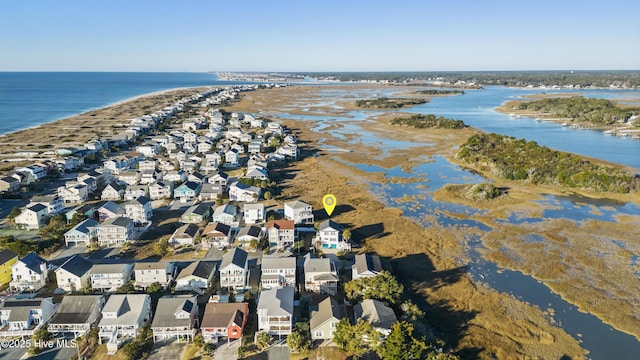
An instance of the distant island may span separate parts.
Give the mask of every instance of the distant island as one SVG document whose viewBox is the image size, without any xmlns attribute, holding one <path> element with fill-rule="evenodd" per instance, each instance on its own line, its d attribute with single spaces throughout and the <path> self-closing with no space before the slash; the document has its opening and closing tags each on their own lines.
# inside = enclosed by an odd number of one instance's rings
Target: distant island
<svg viewBox="0 0 640 360">
<path fill-rule="evenodd" d="M 420 129 L 429 128 L 437 128 L 458 129 L 465 128 L 466 124 L 462 120 L 450 119 L 442 116 L 438 117 L 432 114 L 425 115 L 417 114 L 407 117 L 399 117 L 395 118 L 390 121 L 390 125 L 405 125 Z"/>
<path fill-rule="evenodd" d="M 424 95 L 436 95 L 434 96 L 443 95 L 454 95 L 465 94 L 465 92 L 461 90 L 442 90 L 432 89 L 429 89 L 425 90 L 419 90 L 414 92 L 414 93 Z"/>
<path fill-rule="evenodd" d="M 539 146 L 536 142 L 493 133 L 491 134 L 477 134 L 470 137 L 457 154 L 457 158 L 471 165 L 480 171 L 490 173 L 502 178 L 510 180 L 528 181 L 535 184 L 558 185 L 569 188 L 602 192 L 627 193 L 631 191 L 640 191 L 640 178 L 622 169 L 593 163 L 583 158 L 569 153 L 552 150 L 544 146 Z"/>
<path fill-rule="evenodd" d="M 381 109 L 398 109 L 407 106 L 423 104 L 428 101 L 424 99 L 414 98 L 395 98 L 381 97 L 376 99 L 360 99 L 355 101 L 356 107 L 364 108 Z"/>
<path fill-rule="evenodd" d="M 636 120 L 640 112 L 640 107 L 636 107 L 622 106 L 611 100 L 595 98 L 587 98 L 580 96 L 573 96 L 569 97 L 552 97 L 539 100 L 529 101 L 515 101 L 505 104 L 500 110 L 503 112 L 525 112 L 540 116 L 567 119 L 568 121 L 585 122 L 601 125 L 628 124 Z M 635 127 L 640 127 L 640 122 L 635 121 Z"/>
</svg>

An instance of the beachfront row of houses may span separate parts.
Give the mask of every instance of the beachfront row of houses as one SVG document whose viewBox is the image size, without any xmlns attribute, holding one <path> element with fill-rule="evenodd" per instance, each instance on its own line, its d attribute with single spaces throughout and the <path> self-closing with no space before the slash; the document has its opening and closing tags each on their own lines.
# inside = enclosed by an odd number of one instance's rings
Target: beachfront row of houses
<svg viewBox="0 0 640 360">
<path fill-rule="evenodd" d="M 125 342 L 134 338 L 145 325 L 150 325 L 155 341 L 170 338 L 192 340 L 199 328 L 206 342 L 217 342 L 220 338 L 237 339 L 242 337 L 249 313 L 248 303 L 242 302 L 229 302 L 229 295 L 216 295 L 203 299 L 204 290 L 211 287 L 216 272 L 221 287 L 234 288 L 238 291 L 248 290 L 248 255 L 243 249 L 235 249 L 225 254 L 221 262 L 197 261 L 191 263 L 178 272 L 172 261 L 140 262 L 133 264 L 93 264 L 79 256 L 74 256 L 55 269 L 58 287 L 69 290 L 78 290 L 86 283 L 105 292 L 91 295 L 65 295 L 59 304 L 54 303 L 51 297 L 9 298 L 0 304 L 0 337 L 29 337 L 40 327 L 47 324 L 49 332 L 77 337 L 88 333 L 93 326 L 98 326 L 100 342 L 106 342 L 109 353 L 114 353 Z M 304 291 L 328 294 L 315 306 L 310 321 L 312 340 L 331 340 L 338 321 L 346 316 L 345 307 L 334 298 L 338 277 L 335 265 L 329 258 L 315 258 L 306 254 L 299 269 L 296 257 L 264 257 L 259 267 L 261 273 L 257 304 L 258 330 L 266 332 L 273 336 L 287 336 L 295 328 L 294 297 L 300 270 L 304 273 Z M 382 335 L 388 334 L 392 323 L 397 320 L 393 311 L 384 303 L 374 300 L 364 300 L 353 308 L 354 316 L 370 321 Z M 135 274 L 135 288 L 144 289 L 155 283 L 168 287 L 171 282 L 175 282 L 175 290 L 182 293 L 160 297 L 154 310 L 149 294 L 111 294 L 115 286 L 126 283 L 131 274 Z M 373 254 L 357 255 L 352 270 L 352 278 L 375 276 L 382 270 L 379 258 Z M 49 267 L 46 261 L 34 254 L 30 254 L 14 263 L 13 270 L 15 274 L 23 273 L 24 269 L 43 275 Z"/>
</svg>

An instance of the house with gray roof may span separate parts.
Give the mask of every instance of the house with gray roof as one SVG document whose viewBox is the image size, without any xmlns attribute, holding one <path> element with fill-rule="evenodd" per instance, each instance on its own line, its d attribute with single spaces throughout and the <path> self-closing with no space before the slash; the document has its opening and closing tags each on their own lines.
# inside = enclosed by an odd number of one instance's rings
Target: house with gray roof
<svg viewBox="0 0 640 360">
<path fill-rule="evenodd" d="M 261 227 L 250 225 L 252 226 L 245 226 L 241 227 L 236 235 L 235 239 L 235 243 L 242 247 L 249 247 L 253 239 L 258 242 L 264 238 L 264 233 Z"/>
<path fill-rule="evenodd" d="M 335 265 L 330 258 L 312 258 L 310 254 L 306 254 L 304 258 L 305 290 L 313 292 L 327 293 L 331 295 L 335 295 L 337 289 L 338 277 L 337 271 Z"/>
<path fill-rule="evenodd" d="M 89 332 L 93 324 L 97 321 L 102 309 L 104 305 L 104 297 L 101 295 L 68 295 L 63 297 L 59 307 L 55 314 L 50 320 L 48 328 L 49 332 L 56 334 L 72 335 L 76 338 Z"/>
<path fill-rule="evenodd" d="M 292 332 L 293 323 L 294 297 L 295 289 L 291 287 L 278 288 L 268 289 L 261 291 L 257 306 L 258 322 L 258 330 L 267 332 L 271 335 L 282 335 L 286 336 Z"/>
<path fill-rule="evenodd" d="M 247 203 L 249 204 L 244 204 L 243 208 L 244 216 L 244 220 L 245 224 L 253 224 L 262 223 L 266 221 L 266 214 L 264 204 L 260 203 L 259 204 L 255 204 Z"/>
<path fill-rule="evenodd" d="M 108 218 L 98 226 L 98 243 L 102 246 L 120 246 L 125 242 L 133 240 L 135 236 L 134 221 L 127 217 Z"/>
<path fill-rule="evenodd" d="M 89 246 L 92 241 L 97 239 L 98 233 L 98 228 L 100 223 L 94 219 L 88 218 L 78 224 L 64 234 L 65 238 L 65 242 L 66 246 L 70 246 L 70 244 L 77 246 L 79 242 L 84 243 L 85 246 Z"/>
<path fill-rule="evenodd" d="M 289 220 L 293 220 L 295 224 L 314 224 L 314 219 L 313 210 L 311 205 L 303 201 L 299 200 L 295 200 L 293 201 L 289 201 L 284 203 L 284 217 Z"/>
<path fill-rule="evenodd" d="M 236 247 L 227 252 L 223 257 L 220 266 L 220 286 L 223 288 L 231 288 L 235 290 L 240 290 L 242 291 L 248 288 L 249 273 L 248 264 L 248 253 L 242 249 Z"/>
<path fill-rule="evenodd" d="M 145 196 L 141 196 L 125 203 L 124 206 L 126 216 L 130 218 L 136 222 L 140 224 L 145 224 L 150 222 L 153 214 L 151 199 Z"/>
<path fill-rule="evenodd" d="M 320 223 L 318 229 L 316 236 L 313 241 L 314 244 L 319 244 L 319 248 L 326 249 L 350 251 L 351 250 L 351 246 L 349 242 L 344 240 L 342 235 L 343 231 L 343 226 L 331 220 L 325 220 Z"/>
<path fill-rule="evenodd" d="M 215 209 L 212 216 L 212 221 L 222 223 L 231 226 L 237 226 L 238 222 L 238 216 L 237 218 L 238 209 L 234 206 L 229 204 L 225 204 L 217 207 Z"/>
<path fill-rule="evenodd" d="M 54 314 L 57 307 L 54 305 L 51 297 L 47 298 L 21 299 L 13 298 L 9 298 L 0 304 L 0 321 L 2 326 L 0 329 L 0 337 L 10 337 L 25 336 L 29 337 L 33 335 L 34 331 L 48 322 Z"/>
<path fill-rule="evenodd" d="M 198 309 L 197 297 L 189 295 L 183 296 L 166 296 L 159 299 L 151 326 L 154 342 L 167 339 L 175 338 L 181 340 L 192 341 L 198 325 L 198 318 L 199 314 Z"/>
<path fill-rule="evenodd" d="M 169 244 L 187 246 L 194 246 L 196 238 L 200 234 L 200 230 L 198 226 L 189 222 L 188 224 L 183 225 L 176 229 L 170 238 L 168 242 Z"/>
<path fill-rule="evenodd" d="M 296 283 L 296 257 L 286 257 L 266 256 L 262 258 L 261 271 L 261 282 L 262 288 L 269 288 L 287 286 L 291 286 L 295 287 Z"/>
<path fill-rule="evenodd" d="M 354 306 L 354 313 L 355 319 L 363 319 L 371 324 L 375 330 L 379 332 L 381 335 L 386 336 L 391 332 L 391 325 L 397 321 L 397 317 L 392 309 L 384 303 L 380 301 L 372 299 L 366 299 Z"/>
<path fill-rule="evenodd" d="M 48 209 L 45 205 L 38 203 L 27 206 L 18 216 L 15 217 L 14 221 L 17 226 L 29 230 L 36 230 L 42 227 L 47 223 L 49 218 L 48 213 Z"/>
<path fill-rule="evenodd" d="M 238 181 L 232 183 L 229 187 L 229 197 L 230 201 L 244 202 L 251 203 L 255 203 L 260 197 L 262 193 L 262 189 L 261 188 L 244 184 Z"/>
<path fill-rule="evenodd" d="M 126 284 L 131 280 L 133 272 L 133 264 L 128 264 L 124 263 L 122 264 L 94 264 L 90 271 L 91 287 L 94 289 L 98 289 L 104 291 L 112 291 Z"/>
<path fill-rule="evenodd" d="M 124 342 L 137 336 L 144 325 L 151 321 L 151 297 L 147 294 L 112 294 L 102 309 L 102 317 L 98 326 L 99 330 L 98 334 L 100 343 L 106 341 L 108 353 L 114 354 Z"/>
<path fill-rule="evenodd" d="M 173 262 L 166 261 L 144 262 L 137 261 L 134 266 L 135 287 L 138 288 L 145 289 L 153 283 L 158 283 L 165 289 L 175 277 L 176 273 L 176 268 Z"/>
<path fill-rule="evenodd" d="M 118 201 L 123 199 L 124 197 L 126 186 L 116 181 L 113 181 L 105 187 L 102 191 L 101 196 L 101 200 L 109 200 Z"/>
<path fill-rule="evenodd" d="M 199 203 L 201 204 L 191 206 L 181 215 L 180 222 L 186 224 L 190 223 L 193 224 L 201 223 L 209 219 L 211 212 L 211 203 Z"/>
<path fill-rule="evenodd" d="M 120 217 L 125 215 L 125 209 L 118 204 L 112 201 L 108 201 L 97 208 L 99 220 L 103 221 L 107 219 Z"/>
<path fill-rule="evenodd" d="M 12 265 L 11 273 L 12 279 L 10 283 L 10 288 L 14 291 L 20 292 L 29 291 L 38 291 L 48 283 L 48 262 L 36 254 L 32 252 L 20 259 Z"/>
<path fill-rule="evenodd" d="M 202 233 L 202 244 L 204 248 L 209 248 L 213 246 L 220 248 L 224 248 L 230 244 L 231 227 L 223 223 L 219 222 L 210 222 L 205 228 Z"/>
<path fill-rule="evenodd" d="M 190 263 L 188 266 L 181 270 L 176 278 L 176 291 L 193 291 L 200 294 L 211 285 L 217 269 L 217 262 L 213 261 L 204 261 L 201 260 Z"/>
<path fill-rule="evenodd" d="M 77 291 L 90 287 L 90 271 L 93 265 L 91 262 L 78 255 L 74 255 L 66 261 L 55 270 L 56 278 L 58 287 L 66 291 Z"/>
<path fill-rule="evenodd" d="M 369 253 L 363 253 L 355 256 L 355 262 L 352 268 L 352 279 L 356 279 L 364 277 L 372 277 L 377 275 L 383 270 L 379 256 L 375 254 Z"/>
<path fill-rule="evenodd" d="M 329 296 L 323 300 L 318 304 L 318 311 L 312 311 L 310 321 L 310 332 L 312 340 L 332 340 L 338 323 L 341 319 L 346 317 L 346 310 L 344 306 L 340 304 L 333 297 Z"/>
</svg>

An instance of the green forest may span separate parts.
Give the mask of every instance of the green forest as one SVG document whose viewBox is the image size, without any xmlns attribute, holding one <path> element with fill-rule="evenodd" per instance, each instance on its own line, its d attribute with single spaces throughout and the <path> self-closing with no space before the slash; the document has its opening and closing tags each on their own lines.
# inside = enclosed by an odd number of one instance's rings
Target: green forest
<svg viewBox="0 0 640 360">
<path fill-rule="evenodd" d="M 558 185 L 569 188 L 607 192 L 625 193 L 640 190 L 640 178 L 624 170 L 602 165 L 595 164 L 578 156 L 564 152 L 552 150 L 544 146 L 539 146 L 536 142 L 492 133 L 475 135 L 469 138 L 466 143 L 462 145 L 457 157 L 482 171 L 488 171 L 505 179 L 527 181 L 536 184 Z"/>
<path fill-rule="evenodd" d="M 381 97 L 376 99 L 360 99 L 355 101 L 355 105 L 358 107 L 380 109 L 395 109 L 402 108 L 406 106 L 422 104 L 427 102 L 426 100 L 422 99 L 394 98 Z"/>
<path fill-rule="evenodd" d="M 419 114 L 408 117 L 399 117 L 395 118 L 390 121 L 390 125 L 405 125 L 420 129 L 427 128 L 437 128 L 458 129 L 465 128 L 466 124 L 462 120 L 450 119 L 442 116 L 438 117 L 432 114 L 425 115 Z"/>
<path fill-rule="evenodd" d="M 581 122 L 590 122 L 600 124 L 613 124 L 617 122 L 627 122 L 631 116 L 640 114 L 640 108 L 636 107 L 621 107 L 611 100 L 592 98 L 586 98 L 579 96 L 571 96 L 573 97 L 546 98 L 541 100 L 521 102 L 518 106 L 518 110 L 528 110 L 547 115 L 564 118 L 570 118 L 574 121 Z"/>
</svg>

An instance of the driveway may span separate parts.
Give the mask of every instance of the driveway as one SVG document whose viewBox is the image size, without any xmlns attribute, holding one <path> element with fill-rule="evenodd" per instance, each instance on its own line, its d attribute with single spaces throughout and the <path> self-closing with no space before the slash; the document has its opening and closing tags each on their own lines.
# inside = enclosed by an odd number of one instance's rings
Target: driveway
<svg viewBox="0 0 640 360">
<path fill-rule="evenodd" d="M 179 342 L 173 338 L 169 340 L 165 340 L 159 341 L 155 343 L 149 356 L 147 360 L 180 360 L 188 342 Z"/>
<path fill-rule="evenodd" d="M 226 359 L 236 360 L 237 358 L 238 350 L 241 344 L 241 340 L 236 340 L 229 343 L 226 341 L 222 341 L 217 344 L 214 355 L 214 359 L 221 359 L 228 360 Z"/>
</svg>

